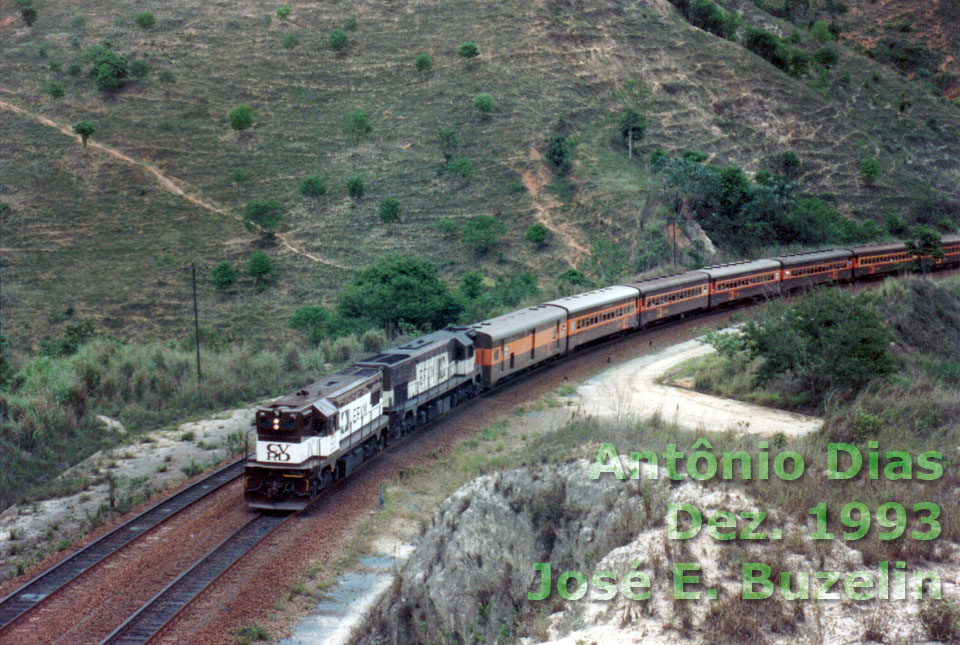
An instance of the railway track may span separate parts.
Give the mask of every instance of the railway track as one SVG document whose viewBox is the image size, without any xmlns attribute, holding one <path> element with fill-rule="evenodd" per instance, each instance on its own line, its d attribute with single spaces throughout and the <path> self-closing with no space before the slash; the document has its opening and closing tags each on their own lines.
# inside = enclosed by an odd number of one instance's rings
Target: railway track
<svg viewBox="0 0 960 645">
<path fill-rule="evenodd" d="M 294 514 L 280 515 L 262 513 L 232 534 L 189 569 L 183 573 L 102 641 L 102 645 L 109 644 L 139 644 L 147 642 L 157 635 L 186 607 L 204 590 L 241 558 L 283 523 L 289 520 Z"/>
<path fill-rule="evenodd" d="M 37 576 L 0 600 L 0 634 L 22 616 L 67 586 L 86 571 L 97 565 L 128 544 L 209 494 L 228 484 L 242 475 L 245 461 L 241 459 L 221 468 L 177 493 L 157 503 Z"/>
</svg>

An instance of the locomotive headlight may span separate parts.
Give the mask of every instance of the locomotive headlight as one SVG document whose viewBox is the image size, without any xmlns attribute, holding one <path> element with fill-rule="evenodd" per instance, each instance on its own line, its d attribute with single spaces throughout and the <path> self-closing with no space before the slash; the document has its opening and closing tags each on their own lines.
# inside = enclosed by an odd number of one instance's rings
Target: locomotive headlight
<svg viewBox="0 0 960 645">
<path fill-rule="evenodd" d="M 273 429 L 274 431 L 278 431 L 280 422 L 279 418 L 274 418 L 273 421 Z"/>
</svg>

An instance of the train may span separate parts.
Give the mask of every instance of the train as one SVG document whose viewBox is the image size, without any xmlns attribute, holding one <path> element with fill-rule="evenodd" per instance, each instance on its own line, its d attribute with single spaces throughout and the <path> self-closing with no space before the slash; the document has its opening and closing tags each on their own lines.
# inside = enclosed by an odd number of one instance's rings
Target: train
<svg viewBox="0 0 960 645">
<path fill-rule="evenodd" d="M 244 498 L 249 508 L 282 511 L 302 510 L 337 480 L 344 479 L 386 446 L 472 398 L 547 363 L 614 336 L 635 332 L 667 321 L 759 298 L 766 298 L 817 285 L 878 278 L 907 269 L 914 260 L 903 241 L 802 253 L 719 265 L 681 273 L 610 286 L 537 304 L 471 325 L 442 329 L 364 359 L 256 410 L 254 422 L 257 434 L 256 449 L 244 466 Z M 944 257 L 934 263 L 939 267 L 960 266 L 960 234 L 942 238 Z"/>
</svg>

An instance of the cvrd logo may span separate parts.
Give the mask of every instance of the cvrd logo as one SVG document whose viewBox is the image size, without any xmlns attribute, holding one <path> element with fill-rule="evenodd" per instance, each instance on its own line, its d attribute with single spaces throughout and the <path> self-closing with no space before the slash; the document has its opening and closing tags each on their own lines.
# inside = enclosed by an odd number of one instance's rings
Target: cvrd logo
<svg viewBox="0 0 960 645">
<path fill-rule="evenodd" d="M 285 462 L 290 460 L 290 456 L 287 452 L 288 446 L 281 444 L 271 443 L 267 445 L 267 460 Z"/>
</svg>

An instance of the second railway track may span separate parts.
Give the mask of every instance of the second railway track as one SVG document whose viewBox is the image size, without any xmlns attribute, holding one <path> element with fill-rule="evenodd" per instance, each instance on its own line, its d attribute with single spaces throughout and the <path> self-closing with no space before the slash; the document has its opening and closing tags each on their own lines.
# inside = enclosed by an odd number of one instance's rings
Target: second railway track
<svg viewBox="0 0 960 645">
<path fill-rule="evenodd" d="M 83 574 L 144 534 L 211 493 L 230 483 L 243 474 L 243 459 L 228 464 L 171 496 L 160 501 L 35 577 L 0 600 L 0 636 L 19 619 L 61 590 Z"/>
</svg>

